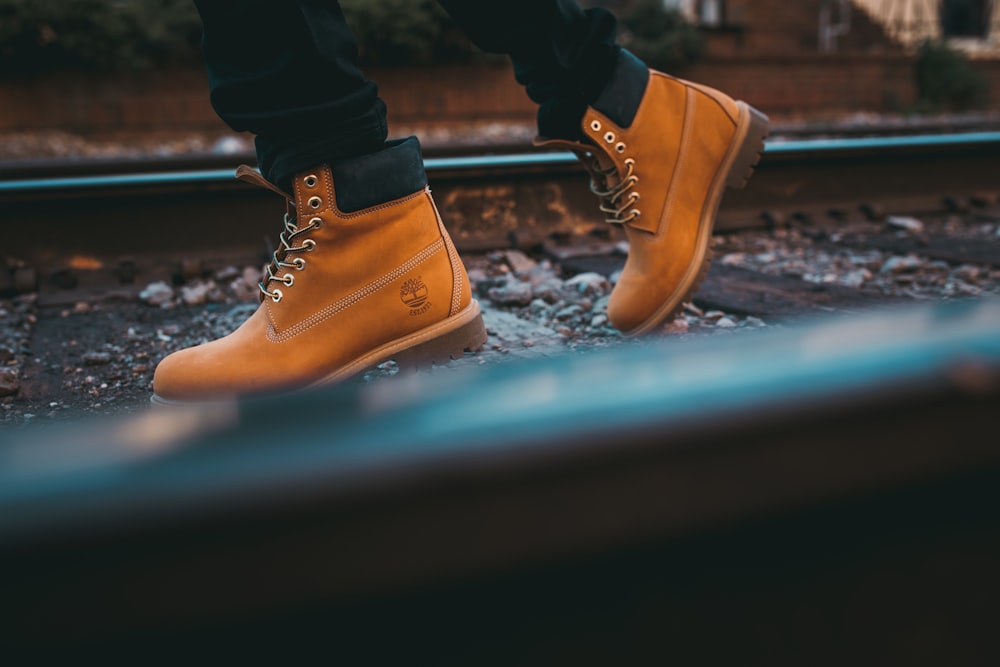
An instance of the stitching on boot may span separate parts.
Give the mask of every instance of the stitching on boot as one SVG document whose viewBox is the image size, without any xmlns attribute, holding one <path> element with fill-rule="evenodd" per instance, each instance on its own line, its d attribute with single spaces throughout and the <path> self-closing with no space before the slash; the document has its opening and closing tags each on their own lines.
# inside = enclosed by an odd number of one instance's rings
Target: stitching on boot
<svg viewBox="0 0 1000 667">
<path fill-rule="evenodd" d="M 453 316 L 458 313 L 461 305 L 462 272 L 460 264 L 461 260 L 453 243 L 435 206 L 431 200 L 431 204 L 434 208 L 435 213 L 440 231 L 447 248 L 453 276 L 453 282 L 452 301 L 449 316 Z"/>
<path fill-rule="evenodd" d="M 273 320 L 268 324 L 267 335 L 268 340 L 272 342 L 284 342 L 327 320 L 384 288 L 430 258 L 445 246 L 444 239 L 439 239 L 415 255 L 408 261 L 332 304 L 283 331 L 279 332 L 274 327 Z M 270 304 L 266 305 L 270 314 Z"/>
<path fill-rule="evenodd" d="M 680 179 L 678 176 L 682 170 L 690 149 L 691 137 L 690 126 L 696 112 L 696 96 L 692 94 L 689 89 L 685 86 L 685 116 L 681 132 L 681 140 L 678 150 L 670 186 L 667 192 L 662 215 L 660 219 L 660 224 L 657 228 L 656 234 L 665 233 L 669 229 L 670 221 L 675 200 L 674 193 L 676 185 Z"/>
</svg>

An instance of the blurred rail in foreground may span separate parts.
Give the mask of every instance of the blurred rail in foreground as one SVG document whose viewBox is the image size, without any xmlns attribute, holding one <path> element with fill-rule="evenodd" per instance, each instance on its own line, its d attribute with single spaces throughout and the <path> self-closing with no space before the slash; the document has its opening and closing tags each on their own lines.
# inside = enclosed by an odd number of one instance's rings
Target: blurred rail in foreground
<svg viewBox="0 0 1000 667">
<path fill-rule="evenodd" d="M 907 309 L 733 338 L 649 345 L 461 373 L 425 375 L 274 400 L 215 406 L 202 412 L 154 412 L 120 422 L 4 433 L 0 453 L 0 587 L 3 591 L 0 643 L 39 651 L 93 649 L 186 655 L 203 641 L 219 642 L 236 653 L 270 643 L 293 650 L 322 647 L 342 660 L 427 661 L 437 664 L 629 664 L 661 662 L 761 665 L 900 664 L 918 655 L 920 664 L 994 664 L 1000 657 L 994 635 L 1000 580 L 1000 459 L 996 416 L 1000 407 L 1000 302 L 987 300 Z"/>
</svg>

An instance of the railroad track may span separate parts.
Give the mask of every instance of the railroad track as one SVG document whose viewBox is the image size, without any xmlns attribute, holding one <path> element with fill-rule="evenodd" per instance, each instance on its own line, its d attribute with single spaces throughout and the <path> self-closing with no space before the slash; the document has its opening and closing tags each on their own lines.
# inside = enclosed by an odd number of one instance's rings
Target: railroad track
<svg viewBox="0 0 1000 667">
<path fill-rule="evenodd" d="M 0 294 L 39 291 L 43 301 L 70 303 L 114 288 L 116 294 L 137 291 L 153 280 L 181 281 L 212 273 L 225 265 L 261 264 L 267 256 L 284 203 L 270 193 L 249 187 L 232 178 L 232 166 L 215 157 L 204 160 L 39 164 L 0 169 L 0 224 L 8 254 L 17 260 L 0 273 Z M 889 216 L 935 217 L 955 213 L 993 215 L 1000 197 L 1000 132 L 947 135 L 771 142 L 750 188 L 725 195 L 716 227 L 718 233 L 795 227 L 812 234 L 858 222 L 878 222 Z M 457 246 L 466 254 L 508 248 L 540 251 L 575 271 L 596 270 L 610 275 L 622 260 L 611 251 L 625 237 L 597 220 L 596 207 L 579 163 L 568 152 L 427 158 L 430 185 Z M 996 246 L 943 237 L 899 239 L 888 233 L 868 235 L 866 242 L 894 252 L 920 252 L 936 260 L 997 266 Z M 738 293 L 749 276 L 718 265 L 708 285 L 708 294 Z M 795 285 L 759 278 L 768 283 L 760 289 L 790 295 L 781 312 L 796 308 Z M 705 305 L 771 317 L 775 309 L 756 310 L 723 297 Z M 827 300 L 857 301 L 850 293 L 829 288 L 837 295 Z"/>
<path fill-rule="evenodd" d="M 205 160 L 74 163 L 0 168 L 0 220 L 8 246 L 31 264 L 84 252 L 103 258 L 148 252 L 191 255 L 205 252 L 202 247 L 234 247 L 243 239 L 270 236 L 283 206 L 270 192 L 256 190 L 232 178 L 233 166 L 213 157 Z M 964 134 L 828 140 L 803 140 L 769 143 L 751 188 L 725 196 L 716 227 L 721 232 L 807 222 L 841 221 L 863 215 L 874 219 L 889 213 L 916 214 L 994 204 L 1000 194 L 1000 131 Z M 427 158 L 426 162 L 430 183 L 459 249 L 478 250 L 529 245 L 594 228 L 594 204 L 577 160 L 569 153 L 522 154 Z"/>
</svg>

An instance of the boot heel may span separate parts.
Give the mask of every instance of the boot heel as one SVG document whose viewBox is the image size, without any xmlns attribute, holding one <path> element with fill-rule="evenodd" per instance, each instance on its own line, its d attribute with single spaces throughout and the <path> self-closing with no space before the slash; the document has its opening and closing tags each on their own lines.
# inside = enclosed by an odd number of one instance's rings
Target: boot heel
<svg viewBox="0 0 1000 667">
<path fill-rule="evenodd" d="M 762 156 L 765 146 L 764 141 L 769 132 L 769 120 L 767 116 L 746 104 L 742 102 L 738 103 L 748 112 L 748 118 L 746 122 L 748 126 L 737 155 L 728 173 L 727 184 L 730 188 L 737 189 L 745 188 Z"/>
<path fill-rule="evenodd" d="M 400 370 L 413 370 L 429 368 L 433 365 L 443 365 L 452 360 L 463 358 L 465 351 L 477 351 L 487 341 L 487 332 L 480 312 L 472 320 L 452 331 L 399 352 L 394 356 Z"/>
</svg>

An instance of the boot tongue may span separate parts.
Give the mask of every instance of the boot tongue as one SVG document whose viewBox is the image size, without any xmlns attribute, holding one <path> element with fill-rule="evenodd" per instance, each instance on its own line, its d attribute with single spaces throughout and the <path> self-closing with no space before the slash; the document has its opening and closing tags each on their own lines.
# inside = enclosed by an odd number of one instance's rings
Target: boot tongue
<svg viewBox="0 0 1000 667">
<path fill-rule="evenodd" d="M 255 169 L 247 165 L 240 165 L 235 172 L 235 177 L 239 180 L 260 187 L 267 189 L 283 197 L 287 200 L 291 200 L 294 198 L 267 180 Z"/>
</svg>

